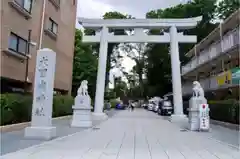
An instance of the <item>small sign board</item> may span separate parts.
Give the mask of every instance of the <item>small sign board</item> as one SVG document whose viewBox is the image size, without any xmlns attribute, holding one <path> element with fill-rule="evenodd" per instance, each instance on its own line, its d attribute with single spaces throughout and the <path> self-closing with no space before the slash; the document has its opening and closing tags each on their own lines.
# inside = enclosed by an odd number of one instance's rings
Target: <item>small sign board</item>
<svg viewBox="0 0 240 159">
<path fill-rule="evenodd" d="M 207 104 L 201 104 L 199 105 L 200 121 L 200 130 L 208 131 L 210 126 L 209 110 L 209 105 Z"/>
</svg>

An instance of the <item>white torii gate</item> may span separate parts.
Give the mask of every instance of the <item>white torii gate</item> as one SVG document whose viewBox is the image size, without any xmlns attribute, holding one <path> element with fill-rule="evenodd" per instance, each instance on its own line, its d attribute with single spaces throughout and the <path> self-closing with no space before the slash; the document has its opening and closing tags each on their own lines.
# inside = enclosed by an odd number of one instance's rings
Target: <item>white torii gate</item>
<svg viewBox="0 0 240 159">
<path fill-rule="evenodd" d="M 94 113 L 96 116 L 103 117 L 106 115 L 103 113 L 104 99 L 105 79 L 106 69 L 107 53 L 108 43 L 127 43 L 125 42 L 134 43 L 170 43 L 171 64 L 172 68 L 172 81 L 174 100 L 174 113 L 172 116 L 172 120 L 178 120 L 183 118 L 181 117 L 185 117 L 183 113 L 182 91 L 181 78 L 180 64 L 179 55 L 179 43 L 197 43 L 197 36 L 183 35 L 183 33 L 178 33 L 176 29 L 190 29 L 195 27 L 202 19 L 201 15 L 200 17 L 180 19 L 105 19 L 107 20 L 99 19 L 92 19 L 78 18 L 78 21 L 84 28 L 97 30 L 96 35 L 90 36 L 83 36 L 82 41 L 88 43 L 100 43 L 99 61 L 98 66 L 97 81 Z M 109 33 L 109 28 L 118 29 L 134 29 L 134 35 L 129 36 L 127 35 L 114 35 L 111 33 Z M 144 29 L 167 29 L 170 28 L 170 33 L 164 33 L 164 35 L 148 35 L 144 33 Z"/>
</svg>

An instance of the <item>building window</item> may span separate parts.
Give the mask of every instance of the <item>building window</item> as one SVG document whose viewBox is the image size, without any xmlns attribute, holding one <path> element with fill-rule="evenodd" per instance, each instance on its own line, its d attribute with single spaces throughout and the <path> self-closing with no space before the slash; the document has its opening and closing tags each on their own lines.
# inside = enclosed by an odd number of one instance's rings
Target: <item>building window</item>
<svg viewBox="0 0 240 159">
<path fill-rule="evenodd" d="M 13 33 L 10 34 L 9 43 L 9 47 L 8 45 L 9 50 L 11 50 L 18 53 L 26 55 L 27 49 L 27 40 L 24 39 L 17 35 Z"/>
<path fill-rule="evenodd" d="M 32 4 L 33 0 L 14 0 L 16 3 L 29 13 L 31 13 L 32 8 Z"/>
<path fill-rule="evenodd" d="M 50 18 L 49 19 L 49 23 L 48 30 L 55 34 L 57 34 L 58 26 L 58 25 L 55 21 Z"/>
</svg>

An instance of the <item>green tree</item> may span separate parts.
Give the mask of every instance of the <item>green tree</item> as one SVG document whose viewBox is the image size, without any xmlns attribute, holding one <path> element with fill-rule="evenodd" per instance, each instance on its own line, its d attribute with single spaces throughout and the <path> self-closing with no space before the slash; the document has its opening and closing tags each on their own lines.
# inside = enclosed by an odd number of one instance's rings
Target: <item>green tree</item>
<svg viewBox="0 0 240 159">
<path fill-rule="evenodd" d="M 88 80 L 89 92 L 90 96 L 94 98 L 96 85 L 97 65 L 97 55 L 94 51 L 91 45 L 85 44 L 82 43 L 82 33 L 80 30 L 76 29 L 75 36 L 75 48 L 74 53 L 73 70 L 72 89 L 72 94 L 75 95 L 76 95 L 77 90 L 80 85 L 82 80 Z"/>
<path fill-rule="evenodd" d="M 133 73 L 136 73 L 138 76 L 139 88 L 140 96 L 143 96 L 144 87 L 143 86 L 143 76 L 145 72 L 146 58 L 147 60 L 146 52 L 146 48 L 147 44 L 145 43 L 127 43 L 129 44 L 124 44 L 121 46 L 121 50 L 130 58 L 134 61 L 135 61 L 135 65 L 132 69 Z"/>
<path fill-rule="evenodd" d="M 107 57 L 106 76 L 105 79 L 105 87 L 107 86 L 109 82 L 109 78 L 110 70 L 114 67 L 121 67 L 121 66 L 119 62 L 120 61 L 122 57 L 120 54 L 120 52 L 116 51 L 118 48 L 119 43 L 110 43 L 108 44 Z M 122 19 L 133 18 L 133 17 L 129 15 L 125 15 L 119 12 L 113 11 L 115 12 L 108 12 L 103 15 L 103 19 Z M 116 35 L 125 35 L 125 30 L 123 29 L 110 29 L 109 32 L 113 32 L 115 36 Z M 85 29 L 84 31 L 85 35 L 95 35 L 95 33 L 96 31 L 92 29 Z M 100 45 L 98 44 L 91 45 L 92 52 L 97 52 L 97 54 L 99 53 L 99 49 Z M 88 44 L 87 46 L 89 46 Z"/>
<path fill-rule="evenodd" d="M 224 20 L 232 14 L 237 10 L 240 8 L 240 1 L 238 0 L 221 0 L 218 4 L 218 5 L 216 9 L 216 14 L 219 19 L 223 19 Z"/>
<path fill-rule="evenodd" d="M 122 97 L 126 96 L 127 90 L 128 92 L 127 83 L 123 81 L 121 77 L 116 77 L 114 80 L 114 91 L 116 95 L 116 97 Z"/>
<path fill-rule="evenodd" d="M 108 44 L 107 59 L 106 76 L 105 80 L 105 85 L 107 85 L 109 81 L 109 73 L 111 68 L 115 66 L 114 63 L 115 63 L 122 58 L 118 51 L 113 51 L 115 50 L 119 49 L 118 48 L 119 43 L 110 43 Z M 134 18 L 130 15 L 125 15 L 119 12 L 113 11 L 115 12 L 108 12 L 103 15 L 103 19 L 131 19 Z M 124 29 L 112 29 L 108 31 L 114 33 L 114 35 L 126 35 L 126 33 Z"/>
<path fill-rule="evenodd" d="M 214 17 L 214 13 L 216 6 L 216 0 L 194 0 L 184 4 L 180 4 L 170 8 L 154 10 L 147 13 L 146 16 L 148 18 L 189 18 L 193 17 L 202 16 L 203 17 L 202 21 L 198 24 L 196 28 L 189 30 L 183 30 L 184 34 L 190 34 L 197 35 L 198 39 L 198 42 L 208 35 L 218 24 L 212 24 L 211 22 Z M 148 57 L 147 62 L 147 80 L 149 85 L 148 90 L 150 96 L 157 95 L 162 95 L 171 91 L 171 62 L 169 52 L 169 44 L 149 44 L 146 52 Z M 184 55 L 195 45 L 191 44 L 180 44 L 179 46 L 180 60 L 183 65 L 190 60 Z M 158 35 L 164 32 L 169 30 L 150 30 L 150 34 Z"/>
</svg>

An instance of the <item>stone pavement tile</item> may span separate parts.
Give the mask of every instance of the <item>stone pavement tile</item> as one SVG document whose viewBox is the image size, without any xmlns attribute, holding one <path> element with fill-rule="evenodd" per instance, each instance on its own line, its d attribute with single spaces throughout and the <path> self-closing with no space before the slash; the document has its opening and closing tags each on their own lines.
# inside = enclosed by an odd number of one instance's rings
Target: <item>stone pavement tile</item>
<svg viewBox="0 0 240 159">
<path fill-rule="evenodd" d="M 147 136 L 146 139 L 149 145 L 150 152 L 151 156 L 151 159 L 168 159 L 168 155 L 167 154 L 163 149 L 161 145 L 160 145 L 158 140 L 156 140 L 156 136 L 152 135 L 145 135 Z"/>
<path fill-rule="evenodd" d="M 30 139 L 32 140 L 26 139 L 24 137 L 24 129 L 16 131 L 2 133 L 1 131 L 0 138 L 1 142 L 0 147 L 0 155 L 2 155 L 13 152 L 36 145 L 38 145 L 44 142 L 44 140 L 36 140 Z M 57 129 L 57 138 L 61 138 L 61 137 L 85 130 L 85 128 L 74 128 L 70 126 L 71 121 L 72 119 L 70 115 L 69 117 L 54 119 L 53 120 L 53 127 L 54 125 Z M 110 118 L 115 115 L 118 111 L 112 109 L 108 111 L 106 111 L 106 112 L 109 118 Z M 93 125 L 95 126 L 101 123 L 101 121 L 93 121 Z"/>
<path fill-rule="evenodd" d="M 156 145 L 158 145 L 158 149 L 161 153 L 162 158 L 174 159 L 177 158 L 181 159 L 185 159 L 183 154 L 176 148 L 174 144 L 175 144 L 176 141 L 173 141 L 172 136 L 168 131 L 169 131 L 168 127 L 165 127 L 163 124 L 165 123 L 160 123 L 153 121 L 153 122 L 145 126 L 146 127 L 150 127 L 146 129 L 147 135 L 149 139 L 149 142 L 151 139 L 151 143 L 154 143 L 154 140 L 156 140 Z M 162 125 L 161 129 L 158 129 L 160 128 L 153 125 L 158 125 L 158 124 Z M 157 155 L 156 158 L 158 158 Z"/>
<path fill-rule="evenodd" d="M 116 159 L 118 155 L 124 139 L 125 138 L 125 134 L 124 131 L 118 130 L 120 131 L 117 131 L 111 139 L 111 141 L 103 151 L 103 152 L 100 157 L 99 159 Z"/>
<path fill-rule="evenodd" d="M 193 132 L 185 131 L 187 132 L 181 132 L 178 126 L 162 119 L 162 118 L 151 112 L 136 109 L 134 112 L 120 111 L 117 115 L 98 126 L 100 129 L 83 131 L 78 133 L 37 146 L 5 156 L 4 159 L 26 159 L 30 158 L 32 159 L 36 158 L 36 159 L 45 157 L 51 159 L 239 159 L 240 155 L 239 151 L 223 144 L 207 138 L 203 135 Z"/>
<path fill-rule="evenodd" d="M 239 147 L 240 142 L 239 138 L 240 140 L 240 131 L 235 130 L 223 127 L 219 125 L 215 125 L 211 124 L 211 126 L 210 133 L 203 133 L 201 134 L 217 140 L 227 143 L 234 146 Z"/>
<path fill-rule="evenodd" d="M 81 154 L 81 158 L 84 159 L 90 159 L 99 158 L 103 152 L 103 151 L 109 144 L 110 142 L 111 144 L 111 140 L 104 137 L 103 138 L 103 134 L 99 133 L 100 134 L 96 134 L 95 139 L 95 141 L 89 141 L 92 143 L 89 145 L 89 149 L 85 154 L 84 152 L 82 156 Z"/>
<path fill-rule="evenodd" d="M 151 122 L 153 123 L 150 127 L 154 128 L 154 126 L 152 125 L 161 125 L 163 129 L 159 129 L 160 127 L 159 127 L 153 131 L 149 131 L 150 134 L 146 136 L 151 136 L 153 138 L 159 138 L 158 140 L 165 152 L 169 152 L 169 150 L 175 150 L 171 153 L 168 153 L 168 157 L 171 158 L 170 154 L 171 155 L 178 153 L 178 154 L 180 158 L 181 155 L 179 153 L 180 152 L 184 158 L 202 158 L 201 156 L 205 155 L 206 158 L 233 158 L 233 155 L 235 158 L 239 158 L 239 152 L 235 150 L 232 151 L 231 148 L 208 139 L 201 137 L 198 136 L 198 135 L 191 132 L 180 132 L 180 129 L 179 129 L 175 126 L 167 121 L 161 120 L 156 122 Z M 203 149 L 205 153 L 206 154 L 202 154 Z M 209 152 L 205 150 L 205 149 L 209 149 Z M 147 126 L 144 127 L 148 130 Z M 172 158 L 176 158 L 173 155 Z M 200 154 L 196 153 L 199 151 Z"/>
<path fill-rule="evenodd" d="M 178 148 L 181 153 L 185 158 L 186 159 L 202 159 L 197 153 L 192 150 L 187 146 L 183 144 Z"/>
<path fill-rule="evenodd" d="M 131 128 L 126 129 L 126 127 L 121 127 L 125 130 L 125 134 L 121 145 L 119 149 L 118 156 L 117 154 L 117 159 L 134 159 L 134 155 L 135 149 L 134 151 L 135 145 L 135 136 L 134 131 L 131 131 Z M 128 125 L 131 124 L 129 121 Z"/>
<path fill-rule="evenodd" d="M 68 150 L 67 148 L 72 147 L 74 142 L 72 141 L 76 141 L 76 138 L 82 142 L 85 140 L 81 139 L 87 136 L 87 135 L 90 131 L 89 130 L 85 130 L 85 131 L 80 132 L 71 135 L 46 142 L 45 142 L 42 144 L 34 146 L 12 153 L 10 153 L 1 157 L 0 158 L 1 159 L 33 159 L 41 157 L 42 158 L 46 156 L 47 157 L 46 159 L 50 157 L 51 159 L 55 159 L 62 158 L 61 152 L 62 153 Z"/>
<path fill-rule="evenodd" d="M 146 136 L 146 135 L 143 131 L 143 126 L 142 128 L 141 124 L 136 124 L 135 133 L 135 139 L 134 137 L 135 143 L 135 158 L 140 159 L 151 159 L 151 154 L 148 142 Z"/>
</svg>

